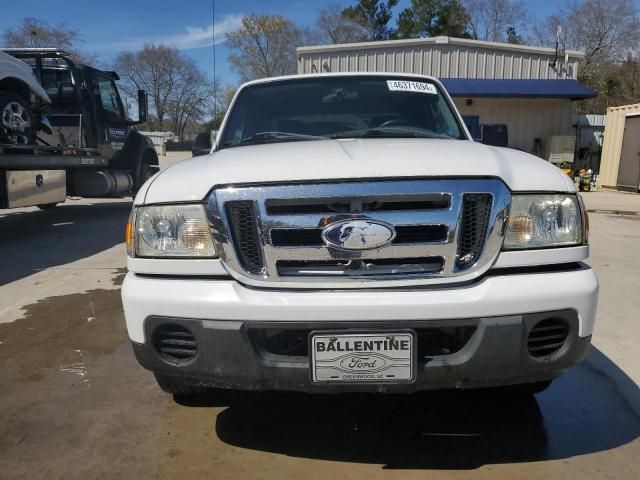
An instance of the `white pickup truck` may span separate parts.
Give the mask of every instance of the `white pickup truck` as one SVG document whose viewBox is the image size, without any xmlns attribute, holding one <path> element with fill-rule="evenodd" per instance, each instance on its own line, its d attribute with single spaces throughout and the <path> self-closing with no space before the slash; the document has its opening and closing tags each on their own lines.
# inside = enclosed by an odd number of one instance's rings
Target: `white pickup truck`
<svg viewBox="0 0 640 480">
<path fill-rule="evenodd" d="M 587 354 L 595 321 L 598 285 L 594 272 L 583 262 L 588 256 L 588 217 L 572 181 L 554 166 L 530 154 L 473 142 L 445 89 L 436 79 L 421 75 L 377 74 L 326 74 L 265 79 L 242 85 L 229 109 L 211 154 L 179 163 L 154 176 L 139 190 L 127 228 L 128 270 L 122 293 L 128 331 L 138 362 L 154 373 L 162 389 L 175 394 L 191 394 L 213 387 L 244 390 L 286 390 L 312 392 L 408 392 L 431 389 L 506 386 L 521 392 L 539 392 Z"/>
</svg>

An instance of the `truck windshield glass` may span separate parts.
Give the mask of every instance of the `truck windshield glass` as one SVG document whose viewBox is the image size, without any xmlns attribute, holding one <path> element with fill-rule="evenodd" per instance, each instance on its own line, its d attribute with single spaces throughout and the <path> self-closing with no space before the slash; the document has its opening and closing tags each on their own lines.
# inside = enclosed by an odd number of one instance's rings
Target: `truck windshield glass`
<svg viewBox="0 0 640 480">
<path fill-rule="evenodd" d="M 96 95 L 99 96 L 100 103 L 109 121 L 116 122 L 123 121 L 118 94 L 114 84 L 113 80 L 98 75 L 95 81 L 97 90 Z"/>
<path fill-rule="evenodd" d="M 219 148 L 225 148 L 255 144 L 341 138 L 391 137 L 413 137 L 462 139 L 466 138 L 450 104 L 439 87 L 426 79 L 388 76 L 358 76 L 306 78 L 298 80 L 277 81 L 249 86 L 242 90 L 233 107 L 220 139 Z"/>
</svg>

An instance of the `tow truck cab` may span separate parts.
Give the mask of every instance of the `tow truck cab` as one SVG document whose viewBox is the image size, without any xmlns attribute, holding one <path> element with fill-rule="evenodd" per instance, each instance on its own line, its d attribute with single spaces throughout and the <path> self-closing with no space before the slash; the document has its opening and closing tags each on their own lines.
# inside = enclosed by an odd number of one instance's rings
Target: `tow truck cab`
<svg viewBox="0 0 640 480">
<path fill-rule="evenodd" d="M 0 172 L 6 177 L 9 172 L 22 171 L 21 176 L 36 177 L 41 169 L 58 172 L 58 178 L 64 169 L 66 180 L 65 195 L 85 197 L 121 197 L 136 192 L 145 181 L 158 171 L 158 158 L 151 140 L 132 128 L 148 119 L 147 95 L 142 89 L 138 91 L 138 120 L 130 119 L 116 83 L 119 78 L 116 72 L 100 70 L 87 65 L 76 64 L 66 52 L 54 48 L 20 49 L 2 49 L 7 53 L 31 66 L 37 78 L 51 100 L 49 105 L 42 102 L 32 105 L 33 139 L 26 145 L 0 145 Z M 0 200 L 0 208 L 12 207 L 5 194 L 5 206 Z"/>
</svg>

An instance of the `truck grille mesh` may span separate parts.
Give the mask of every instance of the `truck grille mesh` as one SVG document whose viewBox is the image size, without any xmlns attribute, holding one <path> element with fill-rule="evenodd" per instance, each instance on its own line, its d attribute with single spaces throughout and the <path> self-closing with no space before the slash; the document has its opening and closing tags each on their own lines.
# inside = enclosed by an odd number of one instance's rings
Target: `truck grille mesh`
<svg viewBox="0 0 640 480">
<path fill-rule="evenodd" d="M 461 269 L 469 268 L 477 261 L 481 254 L 489 222 L 489 217 L 491 210 L 491 195 L 487 194 L 464 194 L 460 230 L 460 234 L 458 242 L 458 257 L 456 261 L 457 267 Z"/>
<path fill-rule="evenodd" d="M 262 258 L 258 228 L 253 202 L 249 201 L 233 201 L 226 204 L 227 213 L 232 232 L 233 241 L 241 264 L 248 271 L 254 274 L 260 274 L 265 266 Z"/>
</svg>

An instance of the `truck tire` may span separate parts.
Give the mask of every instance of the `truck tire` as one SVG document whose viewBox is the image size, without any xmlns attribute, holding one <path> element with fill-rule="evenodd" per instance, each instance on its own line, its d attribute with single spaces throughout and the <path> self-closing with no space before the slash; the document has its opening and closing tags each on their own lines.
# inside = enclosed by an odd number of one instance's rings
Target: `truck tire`
<svg viewBox="0 0 640 480">
<path fill-rule="evenodd" d="M 0 143 L 19 145 L 30 145 L 34 143 L 35 138 L 33 134 L 33 115 L 29 101 L 20 95 L 10 91 L 0 91 Z"/>
<path fill-rule="evenodd" d="M 202 395 L 212 390 L 209 388 L 192 384 L 186 381 L 178 379 L 180 378 L 163 375 L 158 373 L 154 373 L 157 382 L 159 386 L 164 392 L 180 396 L 187 396 Z"/>
<path fill-rule="evenodd" d="M 154 154 L 149 150 L 144 152 L 141 160 L 139 169 L 134 180 L 134 188 L 133 190 L 134 196 L 140 188 L 144 183 L 154 175 L 160 171 L 159 167 L 157 163 L 157 158 L 154 158 Z"/>
<path fill-rule="evenodd" d="M 145 164 L 143 168 L 143 172 L 140 185 L 142 185 L 149 179 L 154 175 L 159 172 L 159 167 L 155 165 L 153 165 Z"/>
<path fill-rule="evenodd" d="M 43 204 L 37 205 L 37 209 L 38 208 L 41 210 L 49 210 L 54 208 L 59 204 L 57 203 L 50 203 L 46 204 Z"/>
</svg>

